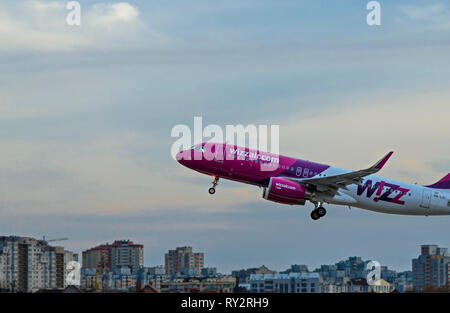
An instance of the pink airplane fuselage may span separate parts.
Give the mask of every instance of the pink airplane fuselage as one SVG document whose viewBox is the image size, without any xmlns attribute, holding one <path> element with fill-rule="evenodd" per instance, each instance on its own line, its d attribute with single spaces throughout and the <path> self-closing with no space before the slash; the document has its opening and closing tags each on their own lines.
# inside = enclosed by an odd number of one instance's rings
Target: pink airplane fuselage
<svg viewBox="0 0 450 313">
<path fill-rule="evenodd" d="M 347 173 L 352 171 L 327 165 L 260 151 L 228 144 L 208 143 L 202 143 L 190 149 L 179 152 L 176 157 L 178 162 L 187 167 L 204 174 L 212 176 L 258 186 L 264 188 L 264 194 L 268 194 L 265 189 L 270 188 L 271 180 L 286 181 L 286 185 L 293 184 L 292 179 L 302 184 L 300 180 L 328 177 Z M 305 190 L 303 199 L 288 198 L 278 201 L 265 197 L 266 199 L 287 204 L 304 204 L 305 200 L 357 207 L 364 209 L 385 213 L 411 215 L 450 215 L 450 174 L 434 185 L 424 186 L 402 182 L 373 175 L 368 175 L 358 184 L 351 184 L 334 195 L 327 194 L 313 189 L 307 184 L 303 184 Z"/>
</svg>

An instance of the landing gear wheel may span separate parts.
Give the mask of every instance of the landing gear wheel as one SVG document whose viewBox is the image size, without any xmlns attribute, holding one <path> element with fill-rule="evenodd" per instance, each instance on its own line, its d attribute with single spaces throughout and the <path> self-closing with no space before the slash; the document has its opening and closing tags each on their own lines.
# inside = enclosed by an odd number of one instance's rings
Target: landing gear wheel
<svg viewBox="0 0 450 313">
<path fill-rule="evenodd" d="M 313 220 L 318 220 L 320 217 L 317 212 L 317 210 L 313 210 L 310 215 Z"/>
<path fill-rule="evenodd" d="M 209 190 L 208 193 L 209 191 L 209 194 L 213 195 L 215 192 L 216 191 L 215 188 L 218 184 L 219 178 L 218 176 L 213 176 L 212 186 L 213 185 Z"/>
<path fill-rule="evenodd" d="M 313 211 L 311 213 L 311 217 L 313 220 L 317 220 L 326 215 L 326 209 L 322 206 L 323 202 L 317 201 L 319 202 L 313 201 L 312 202 L 315 207 Z"/>
<path fill-rule="evenodd" d="M 316 211 L 318 216 L 321 217 L 325 216 L 326 214 L 326 209 L 324 207 L 320 207 L 315 210 Z"/>
</svg>

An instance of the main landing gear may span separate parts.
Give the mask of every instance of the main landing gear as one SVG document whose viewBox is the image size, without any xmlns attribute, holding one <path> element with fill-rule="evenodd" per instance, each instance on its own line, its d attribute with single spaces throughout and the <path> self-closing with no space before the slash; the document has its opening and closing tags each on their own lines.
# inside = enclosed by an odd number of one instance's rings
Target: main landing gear
<svg viewBox="0 0 450 313">
<path fill-rule="evenodd" d="M 214 179 L 212 183 L 213 185 L 210 189 L 209 187 L 208 193 L 209 191 L 209 194 L 213 195 L 215 192 L 216 191 L 215 188 L 217 186 L 219 179 L 219 177 L 215 176 L 213 176 Z"/>
<path fill-rule="evenodd" d="M 310 215 L 313 220 L 317 220 L 322 217 L 326 215 L 326 209 L 322 206 L 322 202 L 318 202 L 320 203 L 314 203 L 315 207 L 315 208 L 311 213 Z"/>
</svg>

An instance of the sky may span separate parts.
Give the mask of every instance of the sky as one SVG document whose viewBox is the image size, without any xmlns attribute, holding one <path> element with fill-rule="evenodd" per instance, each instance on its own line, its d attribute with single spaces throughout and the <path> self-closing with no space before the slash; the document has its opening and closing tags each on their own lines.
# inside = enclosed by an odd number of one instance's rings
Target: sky
<svg viewBox="0 0 450 313">
<path fill-rule="evenodd" d="M 450 248 L 450 216 L 432 217 L 399 216 L 329 205 L 327 217 L 313 222 L 309 216 L 313 206 L 286 206 L 266 201 L 257 187 L 221 180 L 214 197 L 207 193 L 211 179 L 183 167 L 171 158 L 170 149 L 176 138 L 171 137 L 171 129 L 179 123 L 193 127 L 194 116 L 202 116 L 204 125 L 253 124 L 280 125 L 280 153 L 354 170 L 368 167 L 392 149 L 395 153 L 379 175 L 414 183 L 432 184 L 450 171 L 450 87 L 450 3 L 442 0 L 381 1 L 381 26 L 367 26 L 367 1 L 284 0 L 278 1 L 257 0 L 81 1 L 81 26 L 69 26 L 66 22 L 66 0 L 1 0 L 0 10 L 0 234 L 51 238 L 68 237 L 68 241 L 57 243 L 77 253 L 99 244 L 125 238 L 144 245 L 144 259 L 147 266 L 163 264 L 166 250 L 186 245 L 205 253 L 205 264 L 226 273 L 236 269 L 265 265 L 272 269 L 283 270 L 294 264 L 308 264 L 310 269 L 354 256 L 377 261 L 396 270 L 411 270 L 411 259 L 419 254 L 421 244 L 435 244 Z"/>
</svg>

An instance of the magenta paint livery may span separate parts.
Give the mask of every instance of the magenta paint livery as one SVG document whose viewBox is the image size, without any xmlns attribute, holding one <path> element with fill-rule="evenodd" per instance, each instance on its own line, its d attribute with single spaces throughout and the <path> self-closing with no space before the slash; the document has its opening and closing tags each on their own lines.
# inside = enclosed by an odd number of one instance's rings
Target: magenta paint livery
<svg viewBox="0 0 450 313">
<path fill-rule="evenodd" d="M 373 175 L 384 167 L 394 152 L 389 153 L 372 166 L 362 170 L 353 171 L 313 162 L 228 144 L 209 142 L 195 145 L 190 149 L 179 152 L 176 157 L 179 163 L 193 170 L 213 177 L 212 187 L 208 190 L 210 194 L 214 194 L 220 178 L 258 186 L 263 188 L 263 198 L 280 204 L 303 205 L 308 201 L 314 204 L 314 208 L 311 213 L 311 218 L 316 220 L 326 215 L 325 203 L 350 206 L 385 213 L 411 215 L 450 215 L 450 173 L 433 185 L 421 186 L 380 177 Z"/>
</svg>

